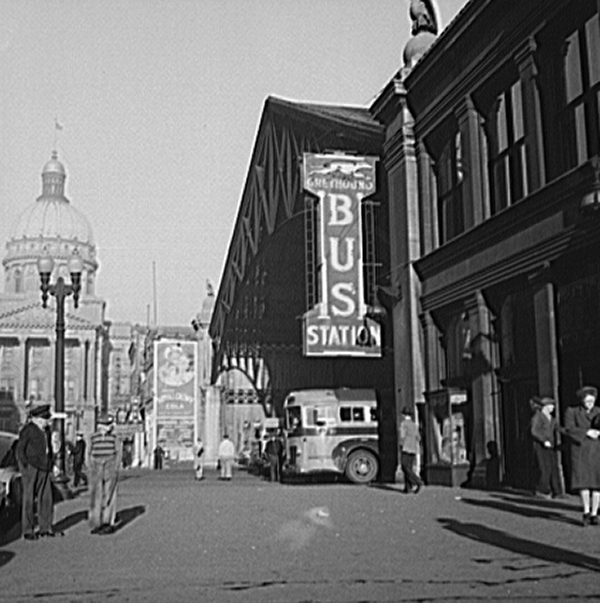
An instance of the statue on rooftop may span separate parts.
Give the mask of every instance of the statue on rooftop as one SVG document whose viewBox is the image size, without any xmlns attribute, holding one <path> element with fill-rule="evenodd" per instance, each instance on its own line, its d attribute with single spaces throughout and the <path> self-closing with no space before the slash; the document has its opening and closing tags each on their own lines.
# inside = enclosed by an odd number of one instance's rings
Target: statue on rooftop
<svg viewBox="0 0 600 603">
<path fill-rule="evenodd" d="M 411 32 L 414 37 L 421 32 L 427 32 L 438 35 L 438 24 L 436 14 L 436 9 L 433 0 L 410 0 L 409 14 L 413 23 Z"/>
</svg>

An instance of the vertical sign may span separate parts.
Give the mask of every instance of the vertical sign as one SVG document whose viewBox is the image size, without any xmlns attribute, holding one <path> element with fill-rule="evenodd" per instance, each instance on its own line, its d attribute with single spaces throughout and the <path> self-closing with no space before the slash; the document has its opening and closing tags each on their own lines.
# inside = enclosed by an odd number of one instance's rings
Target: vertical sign
<svg viewBox="0 0 600 603">
<path fill-rule="evenodd" d="M 303 178 L 304 188 L 319 197 L 319 232 L 321 301 L 304 315 L 303 336 L 304 356 L 354 356 L 381 357 L 381 336 L 380 325 L 366 316 L 367 310 L 364 298 L 361 203 L 363 199 L 376 191 L 375 172 L 376 157 L 358 157 L 341 154 L 318 154 L 304 153 Z"/>
<path fill-rule="evenodd" d="M 198 388 L 197 379 L 197 342 L 170 340 L 154 341 L 154 386 L 155 398 L 154 413 L 156 428 L 156 442 L 160 443 L 172 460 L 193 460 L 193 448 L 195 440 L 195 420 Z"/>
</svg>

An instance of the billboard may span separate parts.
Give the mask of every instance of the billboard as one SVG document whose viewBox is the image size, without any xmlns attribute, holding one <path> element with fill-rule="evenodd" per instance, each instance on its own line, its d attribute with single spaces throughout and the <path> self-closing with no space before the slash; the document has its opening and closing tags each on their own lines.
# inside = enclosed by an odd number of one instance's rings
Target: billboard
<svg viewBox="0 0 600 603">
<path fill-rule="evenodd" d="M 166 340 L 154 341 L 154 403 L 155 441 L 161 444 L 169 458 L 176 460 L 192 460 L 195 440 L 195 430 L 198 388 L 197 375 L 197 343 L 188 341 Z"/>
<path fill-rule="evenodd" d="M 376 191 L 375 167 L 378 158 L 370 156 L 353 156 L 342 154 L 321 154 L 305 153 L 303 163 L 303 185 L 305 189 L 319 198 L 319 226 L 318 243 L 320 259 L 320 284 L 321 298 L 316 306 L 304 314 L 303 321 L 303 351 L 305 356 L 346 356 L 381 357 L 381 332 L 380 325 L 366 316 L 367 308 L 364 300 L 362 216 L 361 201 Z"/>
</svg>

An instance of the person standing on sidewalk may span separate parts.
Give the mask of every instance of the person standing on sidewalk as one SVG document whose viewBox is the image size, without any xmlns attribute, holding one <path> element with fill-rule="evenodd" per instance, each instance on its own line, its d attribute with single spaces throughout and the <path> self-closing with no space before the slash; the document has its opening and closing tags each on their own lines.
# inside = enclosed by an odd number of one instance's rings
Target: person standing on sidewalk
<svg viewBox="0 0 600 603">
<path fill-rule="evenodd" d="M 417 494 L 423 486 L 423 482 L 414 469 L 416 457 L 419 451 L 420 439 L 420 435 L 416 424 L 413 419 L 413 410 L 406 406 L 402 411 L 402 420 L 399 431 L 399 440 L 401 467 L 404 477 L 404 492 L 407 493 L 413 492 Z"/>
<path fill-rule="evenodd" d="M 153 452 L 154 468 L 156 470 L 162 470 L 163 466 L 164 450 L 160 444 L 157 444 Z"/>
<path fill-rule="evenodd" d="M 52 467 L 52 456 L 49 429 L 49 422 L 51 415 L 49 405 L 40 405 L 32 409 L 30 413 L 30 419 L 21 430 L 16 450 L 16 454 L 22 481 L 23 494 L 22 501 L 22 525 L 23 537 L 27 540 L 35 540 L 39 537 L 52 537 L 63 534 L 52 530 L 53 508 L 51 475 Z M 39 533 L 35 532 L 36 522 L 36 509 L 39 526 Z"/>
<path fill-rule="evenodd" d="M 223 439 L 219 445 L 218 454 L 220 465 L 220 479 L 227 480 L 232 480 L 232 472 L 235 455 L 235 450 L 233 442 L 229 438 L 228 434 L 224 434 Z"/>
<path fill-rule="evenodd" d="M 552 496 L 556 497 L 561 495 L 561 489 L 558 462 L 556 450 L 560 444 L 560 436 L 557 422 L 552 413 L 555 407 L 555 401 L 549 397 L 535 397 L 531 401 L 535 411 L 531 421 L 530 431 L 534 442 L 534 452 L 540 474 L 536 490 L 536 494 L 546 497 Z"/>
<path fill-rule="evenodd" d="M 599 525 L 598 511 L 600 503 L 600 408 L 595 406 L 598 395 L 597 387 L 585 386 L 576 391 L 581 404 L 576 407 L 570 407 L 566 409 L 564 423 L 564 431 L 569 437 L 571 441 L 571 488 L 579 491 L 582 503 L 583 511 L 582 526 Z"/>
<path fill-rule="evenodd" d="M 90 511 L 89 520 L 92 534 L 109 534 L 115 532 L 117 490 L 119 459 L 119 449 L 117 437 L 113 432 L 113 425 L 110 417 L 101 417 L 98 421 L 97 431 L 92 434 L 90 441 Z"/>
<path fill-rule="evenodd" d="M 87 487 L 88 481 L 87 477 L 83 471 L 83 466 L 85 461 L 86 443 L 81 432 L 78 432 L 76 436 L 76 442 L 73 451 L 73 465 L 74 479 L 73 484 L 76 489 L 78 486 L 81 481 Z"/>
<path fill-rule="evenodd" d="M 195 480 L 202 480 L 204 477 L 203 473 L 204 467 L 204 449 L 202 439 L 198 438 L 195 455 Z"/>
<path fill-rule="evenodd" d="M 279 434 L 272 434 L 269 439 L 265 447 L 265 451 L 269 462 L 269 481 L 274 482 L 279 482 L 281 478 L 282 443 Z"/>
</svg>

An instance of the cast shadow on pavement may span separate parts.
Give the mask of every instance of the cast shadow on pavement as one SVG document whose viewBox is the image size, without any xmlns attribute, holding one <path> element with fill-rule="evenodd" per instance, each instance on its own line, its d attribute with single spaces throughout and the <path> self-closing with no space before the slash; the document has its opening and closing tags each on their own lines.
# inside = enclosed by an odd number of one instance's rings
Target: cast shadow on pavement
<svg viewBox="0 0 600 603">
<path fill-rule="evenodd" d="M 543 508 L 535 507 L 523 501 L 507 500 L 503 501 L 497 500 L 485 500 L 462 497 L 461 502 L 474 506 L 483 507 L 505 512 L 517 514 L 529 518 L 539 518 L 566 523 L 574 525 L 580 525 L 580 520 L 566 516 L 559 510 L 544 506 Z"/>
<path fill-rule="evenodd" d="M 121 482 L 132 479 L 139 479 L 141 476 L 138 474 L 132 474 L 120 472 L 118 477 L 118 481 Z"/>
<path fill-rule="evenodd" d="M 486 543 L 505 550 L 552 563 L 568 564 L 575 567 L 593 571 L 600 572 L 600 559 L 563 548 L 515 536 L 503 531 L 498 530 L 476 523 L 465 523 L 449 518 L 438 518 L 438 522 L 447 530 L 474 541 Z"/>
<path fill-rule="evenodd" d="M 54 527 L 55 531 L 65 532 L 69 529 L 81 522 L 87 520 L 87 511 L 79 511 L 67 516 L 56 523 Z"/>
<path fill-rule="evenodd" d="M 510 502 L 516 503 L 527 506 L 535 506 L 547 508 L 568 510 L 569 511 L 575 511 L 579 510 L 579 497 L 577 497 L 576 502 L 572 501 L 569 501 L 567 496 L 559 498 L 545 499 L 547 498 L 540 498 L 530 495 L 519 495 L 507 493 L 494 493 L 490 495 L 495 498 Z"/>
<path fill-rule="evenodd" d="M 117 511 L 116 520 L 115 531 L 119 531 L 136 518 L 145 512 L 145 507 L 140 505 Z M 55 524 L 54 528 L 58 531 L 64 532 L 81 522 L 85 521 L 89 518 L 88 511 L 81 510 L 64 518 Z"/>
<path fill-rule="evenodd" d="M 139 516 L 146 512 L 145 506 L 141 505 L 136 505 L 136 506 L 121 510 L 117 512 L 116 518 L 116 522 L 115 531 L 119 531 L 125 527 L 128 524 L 135 520 Z"/>
<path fill-rule="evenodd" d="M 0 551 L 0 568 L 7 564 L 9 562 L 14 558 L 15 555 L 16 554 L 10 551 Z"/>
<path fill-rule="evenodd" d="M 0 519 L 0 547 L 7 545 L 21 538 L 21 523 L 20 512 L 11 509 L 11 513 L 5 516 Z M 7 551 L 0 551 L 0 555 L 5 555 Z M 0 559 L 0 566 L 4 563 L 3 559 Z"/>
</svg>

